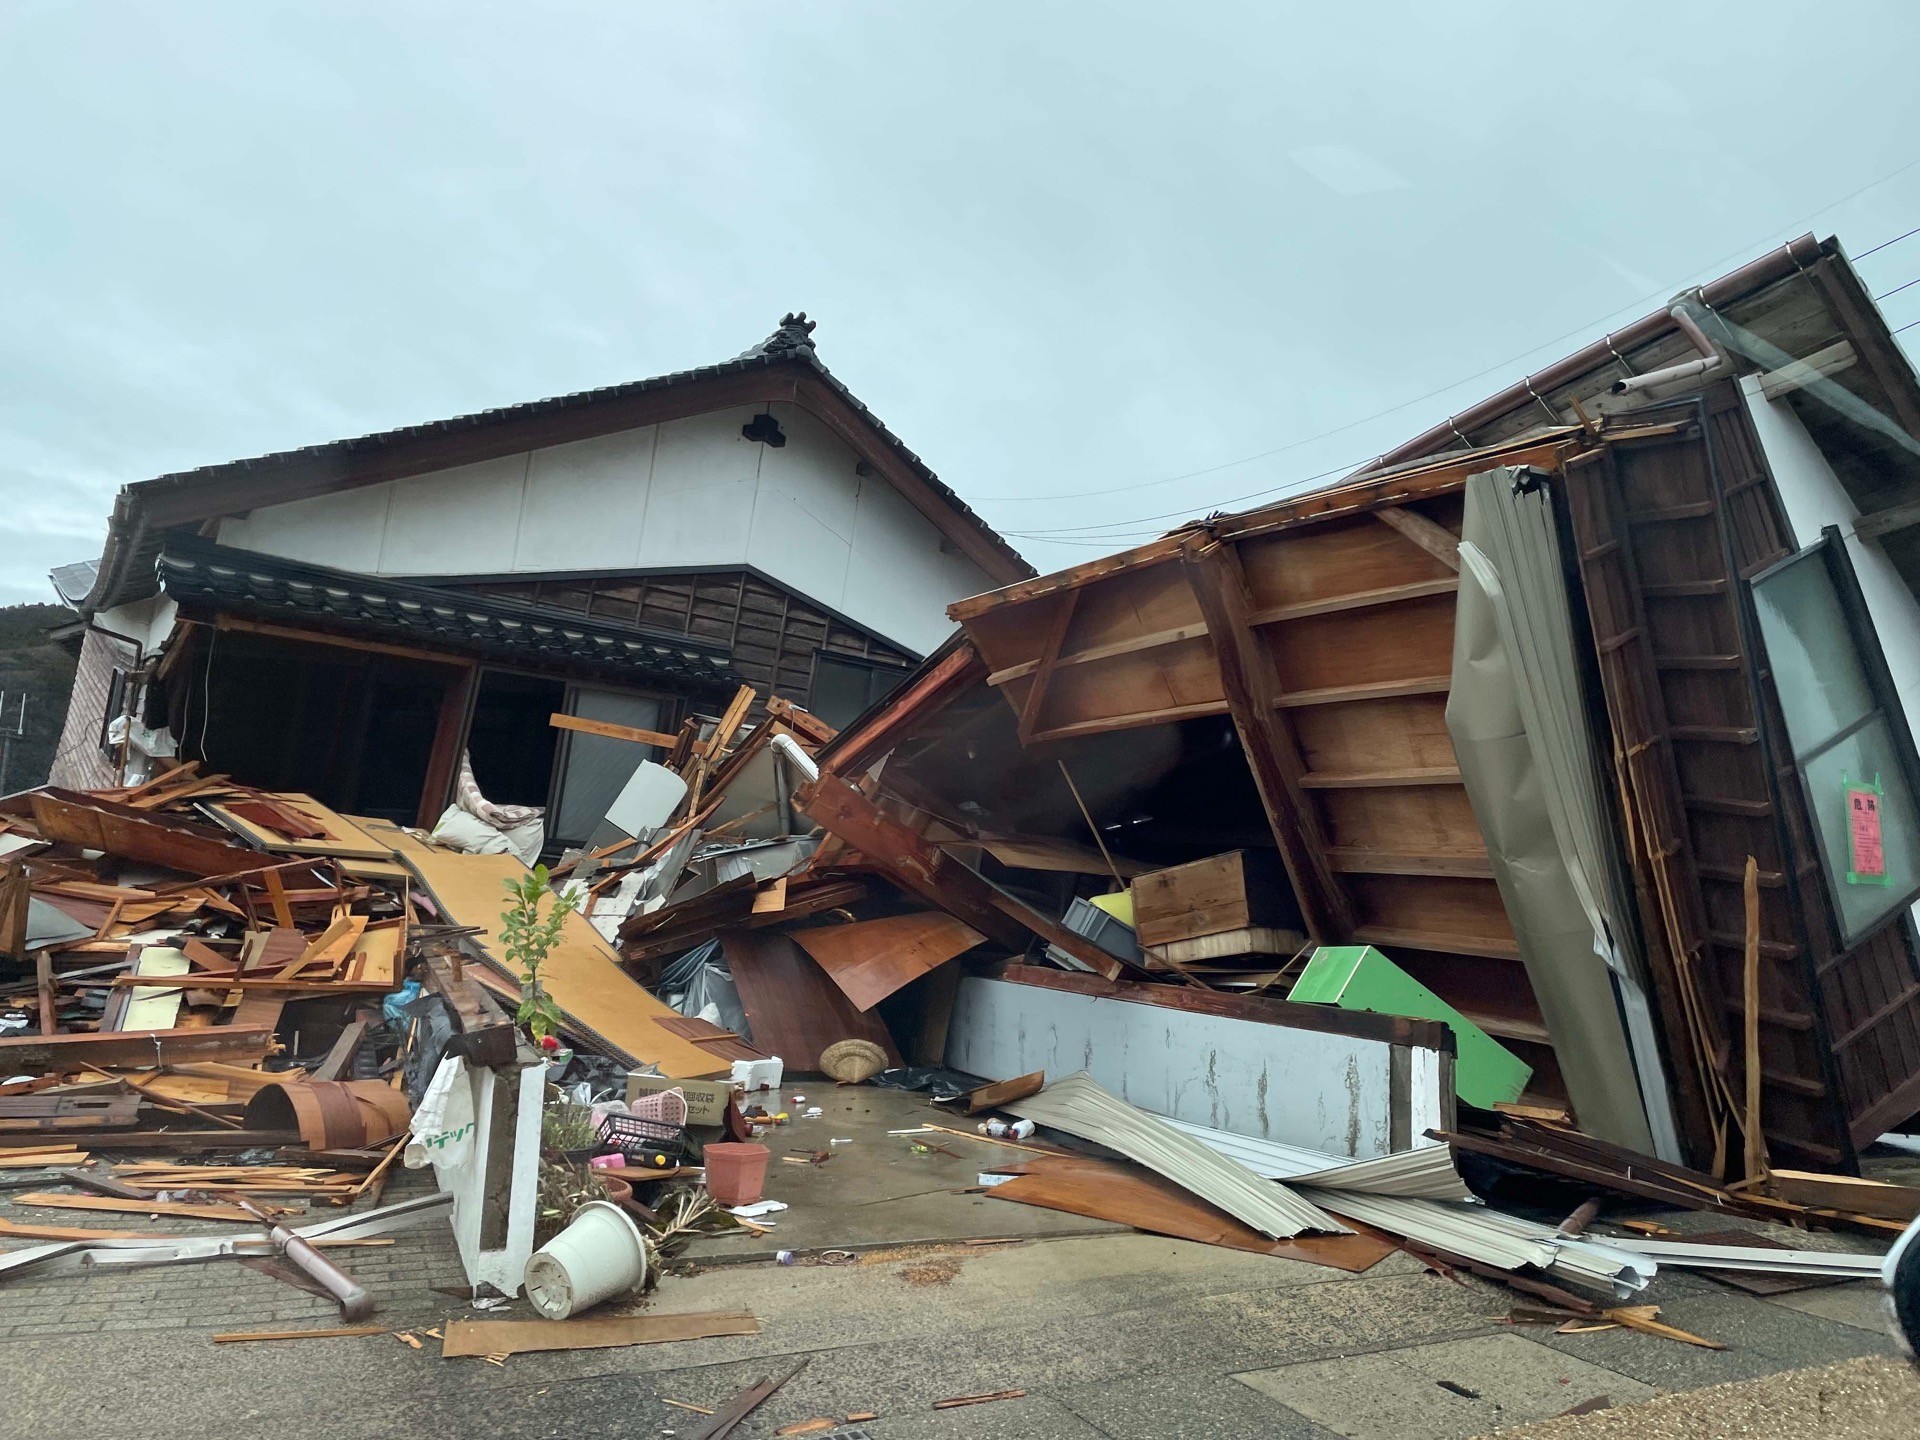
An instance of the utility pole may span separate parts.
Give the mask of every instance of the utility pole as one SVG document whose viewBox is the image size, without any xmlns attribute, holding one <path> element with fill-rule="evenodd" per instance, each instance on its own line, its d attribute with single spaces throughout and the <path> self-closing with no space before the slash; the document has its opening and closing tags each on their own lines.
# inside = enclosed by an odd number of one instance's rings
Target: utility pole
<svg viewBox="0 0 1920 1440">
<path fill-rule="evenodd" d="M 29 696 L 23 692 L 21 697 L 18 719 L 13 730 L 4 729 L 5 692 L 0 690 L 0 796 L 10 793 L 8 786 L 11 752 L 15 739 L 24 737 L 26 707 Z"/>
</svg>

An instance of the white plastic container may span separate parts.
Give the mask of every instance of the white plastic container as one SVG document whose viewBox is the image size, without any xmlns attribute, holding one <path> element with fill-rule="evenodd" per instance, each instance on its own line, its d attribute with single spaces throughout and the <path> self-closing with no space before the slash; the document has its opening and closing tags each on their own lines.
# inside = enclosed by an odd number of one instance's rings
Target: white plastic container
<svg viewBox="0 0 1920 1440">
<path fill-rule="evenodd" d="M 644 1237 L 632 1218 L 621 1207 L 605 1201 L 591 1201 L 582 1206 L 567 1227 L 528 1259 L 523 1279 L 527 1299 L 539 1314 L 548 1319 L 566 1319 L 608 1299 L 631 1291 L 646 1280 Z"/>
</svg>

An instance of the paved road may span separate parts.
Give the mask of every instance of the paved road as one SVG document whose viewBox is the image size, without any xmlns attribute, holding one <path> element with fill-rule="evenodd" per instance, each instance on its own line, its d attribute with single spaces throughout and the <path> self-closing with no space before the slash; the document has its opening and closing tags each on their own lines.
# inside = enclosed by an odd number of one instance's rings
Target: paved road
<svg viewBox="0 0 1920 1440">
<path fill-rule="evenodd" d="M 341 1440 L 691 1435 L 698 1418 L 664 1399 L 714 1407 L 760 1376 L 811 1355 L 809 1367 L 737 1433 L 756 1437 L 809 1418 L 875 1410 L 874 1440 L 926 1437 L 1328 1437 L 1463 1437 L 1554 1415 L 1600 1393 L 1617 1403 L 1889 1351 L 1868 1294 L 1845 1288 L 1762 1301 L 1683 1274 L 1662 1275 L 1654 1295 L 1673 1323 L 1729 1344 L 1717 1353 L 1623 1331 L 1573 1337 L 1502 1324 L 1512 1297 L 1489 1284 L 1449 1282 L 1396 1255 L 1362 1276 L 1128 1233 L 1042 1241 L 1006 1249 L 872 1257 L 853 1267 L 733 1265 L 666 1280 L 649 1307 L 660 1312 L 747 1308 L 763 1321 L 759 1336 L 614 1350 L 512 1357 L 501 1366 L 409 1348 L 390 1336 L 215 1347 L 211 1331 L 335 1324 L 328 1304 L 231 1262 L 154 1271 L 33 1278 L 0 1289 L 0 1434 L 209 1440 L 255 1435 Z M 437 1229 L 353 1259 L 382 1299 L 381 1320 L 418 1329 L 476 1311 L 430 1287 L 458 1282 L 457 1262 Z M 934 1399 L 1013 1387 L 1024 1399 L 935 1413 Z"/>
</svg>

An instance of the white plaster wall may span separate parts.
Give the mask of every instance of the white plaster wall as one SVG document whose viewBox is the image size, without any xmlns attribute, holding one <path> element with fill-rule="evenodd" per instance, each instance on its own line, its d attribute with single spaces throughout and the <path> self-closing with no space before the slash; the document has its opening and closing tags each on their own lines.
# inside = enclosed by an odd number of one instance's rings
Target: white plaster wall
<svg viewBox="0 0 1920 1440">
<path fill-rule="evenodd" d="M 1920 605 L 1880 546 L 1855 534 L 1859 511 L 1796 414 L 1784 400 L 1769 402 L 1760 395 L 1758 377 L 1746 377 L 1741 386 L 1799 546 L 1813 543 L 1827 525 L 1840 528 L 1910 725 L 1920 734 Z"/>
<path fill-rule="evenodd" d="M 141 641 L 143 655 L 150 656 L 164 645 L 170 636 L 178 613 L 178 604 L 169 597 L 157 595 L 100 611 L 95 618 L 98 625 L 119 635 L 129 636 Z"/>
<path fill-rule="evenodd" d="M 1840 528 L 1910 728 L 1920 735 L 1920 604 L 1879 545 L 1856 535 L 1857 507 L 1794 411 L 1785 400 L 1769 401 L 1761 395 L 1759 376 L 1744 377 L 1741 387 L 1799 547 L 1816 542 L 1825 526 Z M 1915 917 L 1920 920 L 1920 905 L 1914 906 Z"/>
<path fill-rule="evenodd" d="M 336 568 L 398 576 L 717 568 L 749 565 L 914 652 L 929 653 L 952 631 L 945 606 L 995 583 L 964 555 L 943 550 L 941 533 L 883 478 L 855 474 L 857 455 L 822 423 L 796 405 L 770 405 L 789 441 L 778 449 L 744 439 L 739 431 L 762 406 L 741 407 L 331 495 L 262 508 L 220 523 L 220 542 Z"/>
</svg>

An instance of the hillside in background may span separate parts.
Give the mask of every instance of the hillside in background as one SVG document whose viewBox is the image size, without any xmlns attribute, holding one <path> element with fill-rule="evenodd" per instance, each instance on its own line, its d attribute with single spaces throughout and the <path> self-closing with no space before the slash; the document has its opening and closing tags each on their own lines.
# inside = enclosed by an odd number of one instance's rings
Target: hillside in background
<svg viewBox="0 0 1920 1440">
<path fill-rule="evenodd" d="M 75 659 L 48 639 L 49 628 L 74 620 L 73 612 L 57 604 L 22 604 L 0 608 L 0 733 L 11 735 L 20 724 L 22 696 L 25 700 L 25 734 L 12 740 L 4 773 L 0 773 L 0 795 L 43 783 L 48 775 L 64 718 L 75 667 Z"/>
</svg>

